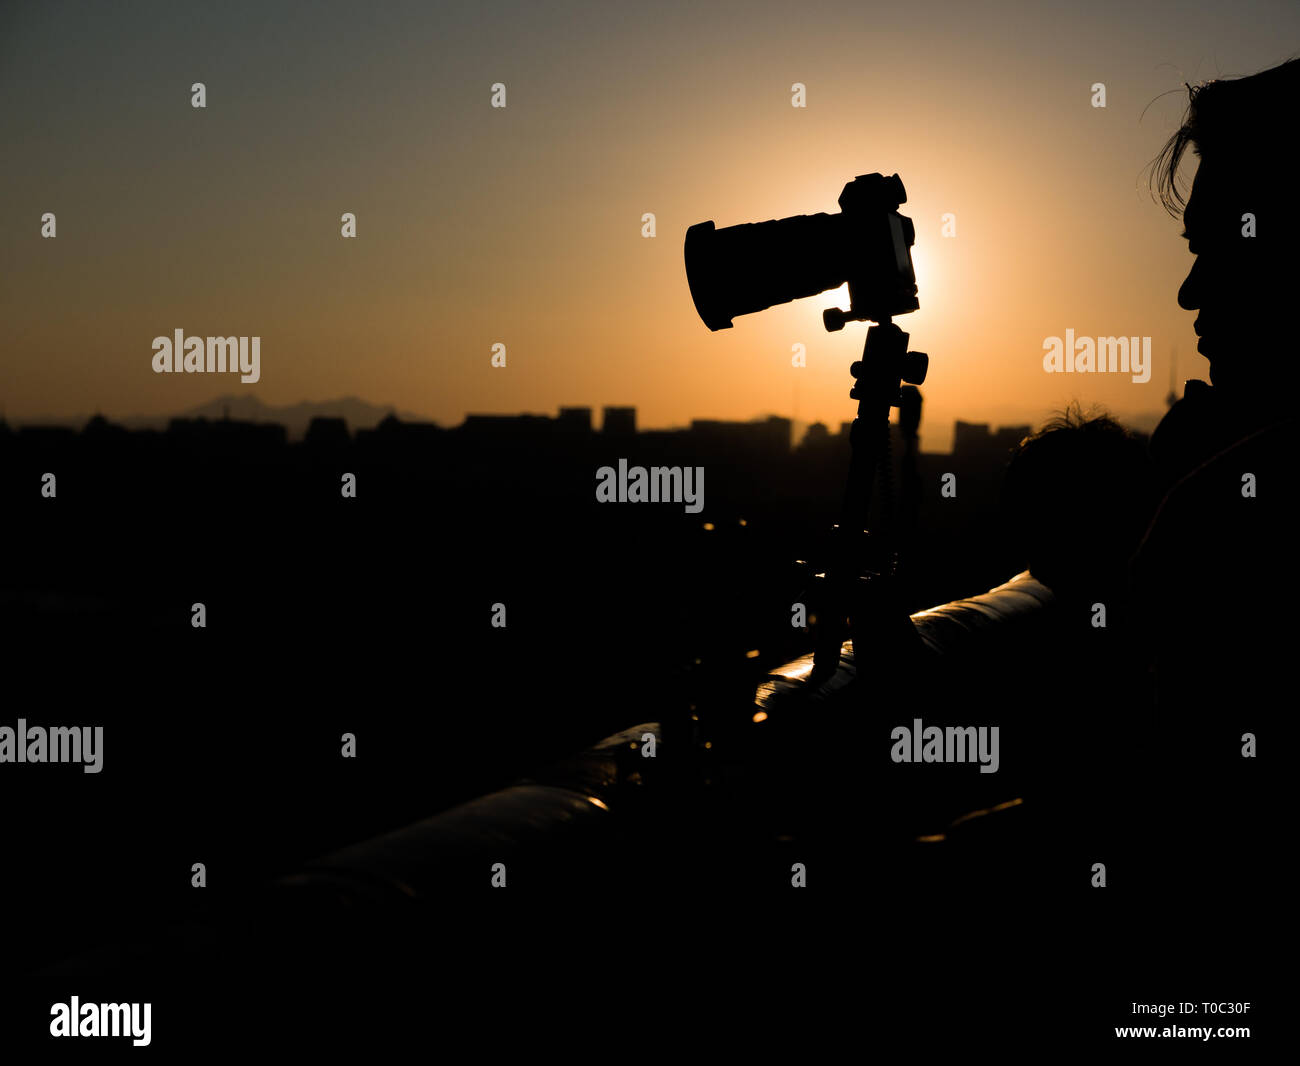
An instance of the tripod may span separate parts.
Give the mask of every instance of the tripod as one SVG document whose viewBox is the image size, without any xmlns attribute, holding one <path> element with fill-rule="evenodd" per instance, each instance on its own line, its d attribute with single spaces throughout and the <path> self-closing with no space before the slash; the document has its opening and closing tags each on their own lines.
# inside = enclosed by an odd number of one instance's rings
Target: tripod
<svg viewBox="0 0 1300 1066">
<path fill-rule="evenodd" d="M 833 529 L 829 565 L 823 580 L 811 681 L 819 684 L 837 670 L 846 631 L 853 642 L 855 654 L 870 646 L 900 647 L 915 642 L 915 631 L 897 601 L 895 556 L 891 545 L 886 545 L 878 570 L 867 570 L 869 535 L 865 528 L 877 470 L 889 459 L 890 408 L 899 406 L 901 384 L 922 385 L 929 365 L 926 353 L 907 351 L 909 336 L 884 315 L 878 323 L 868 328 L 862 359 L 849 367 L 855 382 L 849 396 L 859 402 L 850 432 L 851 457 L 839 524 Z M 842 329 L 846 312 L 831 308 L 823 316 L 828 330 Z"/>
</svg>

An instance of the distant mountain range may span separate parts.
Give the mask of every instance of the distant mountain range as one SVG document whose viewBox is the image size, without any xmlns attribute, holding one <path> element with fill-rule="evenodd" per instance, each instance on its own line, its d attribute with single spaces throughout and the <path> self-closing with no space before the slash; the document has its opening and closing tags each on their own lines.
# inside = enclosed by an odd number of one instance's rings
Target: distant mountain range
<svg viewBox="0 0 1300 1066">
<path fill-rule="evenodd" d="M 342 417 L 351 431 L 372 428 L 390 414 L 402 421 L 429 421 L 423 416 L 400 411 L 391 405 L 375 405 L 352 396 L 329 401 L 279 406 L 269 406 L 253 395 L 234 394 L 217 398 L 175 415 L 149 416 L 142 415 L 108 419 L 111 423 L 131 429 L 165 428 L 173 417 L 217 420 L 227 417 L 236 421 L 277 423 L 286 426 L 289 438 L 301 438 L 314 417 Z M 80 429 L 93 417 L 86 415 L 74 417 L 27 419 L 18 424 L 65 425 Z"/>
</svg>

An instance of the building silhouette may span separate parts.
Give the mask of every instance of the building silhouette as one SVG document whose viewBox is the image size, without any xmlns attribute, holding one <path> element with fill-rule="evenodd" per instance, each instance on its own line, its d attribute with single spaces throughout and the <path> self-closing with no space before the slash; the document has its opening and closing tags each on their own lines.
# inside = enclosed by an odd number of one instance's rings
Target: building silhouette
<svg viewBox="0 0 1300 1066">
<path fill-rule="evenodd" d="M 633 435 L 637 432 L 636 413 L 636 407 L 626 407 L 606 406 L 603 411 L 602 432 L 609 435 L 626 436 Z"/>
</svg>

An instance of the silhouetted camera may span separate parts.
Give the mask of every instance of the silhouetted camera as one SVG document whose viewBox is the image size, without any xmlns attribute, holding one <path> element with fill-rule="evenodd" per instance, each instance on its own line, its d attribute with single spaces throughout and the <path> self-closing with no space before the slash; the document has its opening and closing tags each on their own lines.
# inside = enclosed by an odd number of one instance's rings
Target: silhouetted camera
<svg viewBox="0 0 1300 1066">
<path fill-rule="evenodd" d="M 697 312 L 711 331 L 732 327 L 732 317 L 755 312 L 773 305 L 814 295 L 849 283 L 850 310 L 827 309 L 823 316 L 827 330 L 839 330 L 847 320 L 881 322 L 919 307 L 911 250 L 915 237 L 913 222 L 896 210 L 907 198 L 898 174 L 887 177 L 877 173 L 859 176 L 845 186 L 838 201 L 842 213 L 805 215 L 716 229 L 713 220 L 689 227 L 685 240 L 685 262 L 688 281 Z"/>
</svg>

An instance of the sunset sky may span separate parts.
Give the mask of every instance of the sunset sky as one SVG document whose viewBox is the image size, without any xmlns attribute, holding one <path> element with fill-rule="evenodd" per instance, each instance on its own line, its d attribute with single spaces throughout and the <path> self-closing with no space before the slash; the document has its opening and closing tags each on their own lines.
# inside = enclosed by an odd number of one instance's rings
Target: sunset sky
<svg viewBox="0 0 1300 1066">
<path fill-rule="evenodd" d="M 1206 374 L 1176 292 L 1192 261 L 1178 226 L 1148 195 L 1145 170 L 1184 111 L 1184 82 L 1253 73 L 1300 52 L 1300 4 L 1255 3 L 1248 14 L 1218 1 L 1172 3 L 467 3 L 257 3 L 6 4 L 0 11 L 0 280 L 0 409 L 11 424 L 43 416 L 172 414 L 223 394 L 250 391 L 272 406 L 353 395 L 455 425 L 469 412 L 554 412 L 559 405 L 636 405 L 642 427 L 779 414 L 837 424 L 852 417 L 847 366 L 860 354 L 865 325 L 826 334 L 819 318 L 831 295 L 778 306 L 713 335 L 698 319 L 685 282 L 681 243 L 688 225 L 711 218 L 720 226 L 836 209 L 838 192 L 855 174 L 899 172 L 908 189 L 922 310 L 898 320 L 929 357 L 924 447 L 947 448 L 953 418 L 1032 423 L 1074 397 L 1129 417 L 1163 411 L 1173 350 L 1182 379 Z M 1043 340 L 1072 328 L 1079 336 L 1150 335 L 1155 365 L 1146 385 L 1122 375 L 1049 375 L 1042 370 Z M 152 373 L 152 338 L 174 332 L 261 337 L 261 379 Z M 341 213 L 357 214 L 357 239 L 340 237 Z M 41 238 L 42 213 L 56 213 L 57 238 Z M 206 84 L 207 108 L 192 109 L 190 85 Z M 490 107 L 492 83 L 507 85 L 507 107 Z M 507 345 L 507 368 L 490 367 L 493 343 Z M 807 108 L 791 107 L 792 83 L 807 85 Z M 657 237 L 641 237 L 642 213 L 657 215 Z M 1092 83 L 1106 84 L 1107 107 L 1091 107 Z M 792 344 L 806 344 L 807 368 L 791 367 Z M 943 213 L 956 214 L 956 238 L 941 237 Z"/>
</svg>

